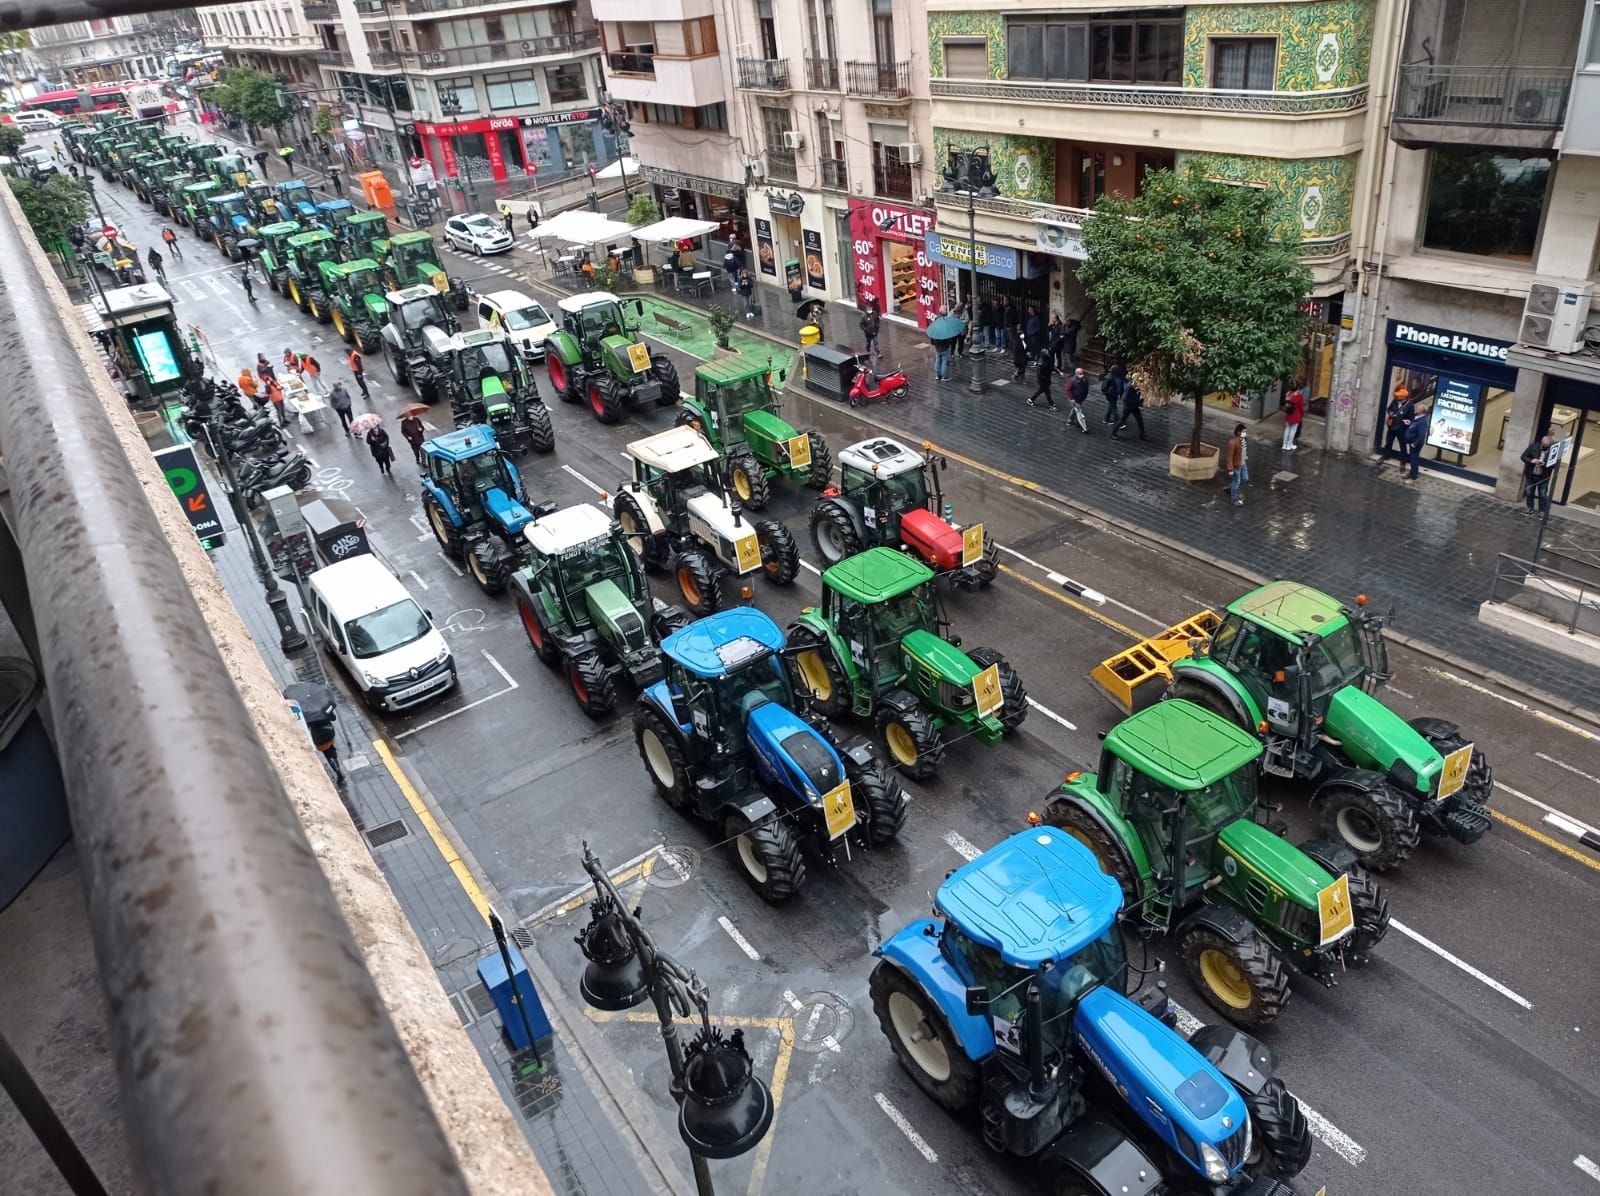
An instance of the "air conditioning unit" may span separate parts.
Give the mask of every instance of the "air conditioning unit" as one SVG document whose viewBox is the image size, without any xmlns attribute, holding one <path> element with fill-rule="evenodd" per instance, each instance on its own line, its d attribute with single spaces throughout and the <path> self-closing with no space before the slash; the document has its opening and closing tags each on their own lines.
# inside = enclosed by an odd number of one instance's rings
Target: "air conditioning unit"
<svg viewBox="0 0 1600 1196">
<path fill-rule="evenodd" d="M 1594 292 L 1593 283 L 1541 278 L 1530 287 L 1520 328 L 1519 341 L 1528 346 L 1565 354 L 1575 352 L 1583 343 Z"/>
<path fill-rule="evenodd" d="M 783 143 L 786 149 L 796 151 L 803 150 L 805 143 L 804 133 L 794 131 L 783 131 Z"/>
<path fill-rule="evenodd" d="M 757 158 L 752 158 L 747 161 L 747 171 L 751 179 L 763 179 L 766 174 L 766 170 L 764 162 Z"/>
<path fill-rule="evenodd" d="M 424 60 L 433 64 L 443 64 L 446 60 L 446 54 L 443 52 L 428 52 L 423 55 Z"/>
<path fill-rule="evenodd" d="M 922 160 L 921 145 L 916 143 L 905 143 L 898 146 L 902 164 L 913 166 L 919 164 Z"/>
</svg>

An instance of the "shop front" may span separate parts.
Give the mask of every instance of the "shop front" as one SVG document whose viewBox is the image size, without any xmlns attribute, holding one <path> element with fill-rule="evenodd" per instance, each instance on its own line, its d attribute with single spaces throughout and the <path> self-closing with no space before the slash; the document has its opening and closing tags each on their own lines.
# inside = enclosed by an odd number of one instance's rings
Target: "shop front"
<svg viewBox="0 0 1600 1196">
<path fill-rule="evenodd" d="M 927 255 L 926 240 L 935 222 L 932 212 L 870 200 L 851 199 L 849 207 L 852 259 L 857 306 L 862 305 L 869 296 L 877 300 L 883 314 L 914 321 L 922 329 L 940 313 L 942 268 Z"/>
<path fill-rule="evenodd" d="M 604 164 L 616 158 L 611 137 L 600 128 L 598 110 L 586 109 L 440 123 L 420 122 L 402 131 L 414 132 L 438 177 L 494 182 L 500 191 L 526 188 L 582 172 L 591 164 Z"/>
<path fill-rule="evenodd" d="M 978 300 L 1005 298 L 1025 317 L 1030 308 L 1036 309 L 1043 319 L 1048 319 L 1050 261 L 1047 256 L 1019 247 L 971 239 L 950 234 L 928 233 L 925 243 L 928 256 L 937 265 L 949 269 L 956 280 L 956 295 L 968 300 L 975 249 L 976 253 Z"/>
<path fill-rule="evenodd" d="M 639 175 L 650 187 L 653 196 L 665 216 L 682 216 L 690 219 L 714 221 L 720 226 L 712 239 L 723 242 L 736 233 L 747 248 L 751 242 L 744 188 L 738 184 L 663 168 L 645 163 L 639 167 Z"/>
<path fill-rule="evenodd" d="M 1390 319 L 1387 323 L 1385 383 L 1373 433 L 1374 448 L 1381 449 L 1386 438 L 1387 402 L 1402 386 L 1429 421 L 1422 462 L 1430 468 L 1493 486 L 1508 434 L 1518 370 L 1507 365 L 1510 343 L 1472 333 Z"/>
<path fill-rule="evenodd" d="M 1550 494 L 1553 503 L 1567 506 L 1569 513 L 1591 522 L 1600 521 L 1600 366 L 1582 358 L 1563 357 L 1519 346 L 1510 356 L 1509 363 L 1523 371 L 1522 377 L 1536 376 L 1542 384 L 1538 417 L 1532 426 L 1531 436 L 1539 437 L 1547 428 L 1556 439 L 1551 452 L 1558 462 Z M 1514 444 L 1517 460 L 1526 444 Z"/>
</svg>

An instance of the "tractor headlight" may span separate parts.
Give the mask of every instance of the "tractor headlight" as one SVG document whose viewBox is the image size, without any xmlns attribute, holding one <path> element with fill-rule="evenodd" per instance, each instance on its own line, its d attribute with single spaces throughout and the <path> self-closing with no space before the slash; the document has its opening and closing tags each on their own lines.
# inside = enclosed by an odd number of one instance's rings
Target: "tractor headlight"
<svg viewBox="0 0 1600 1196">
<path fill-rule="evenodd" d="M 1201 1142 L 1200 1147 L 1201 1159 L 1208 1181 L 1215 1184 L 1225 1183 L 1229 1177 L 1230 1171 L 1227 1161 L 1211 1144 Z"/>
</svg>

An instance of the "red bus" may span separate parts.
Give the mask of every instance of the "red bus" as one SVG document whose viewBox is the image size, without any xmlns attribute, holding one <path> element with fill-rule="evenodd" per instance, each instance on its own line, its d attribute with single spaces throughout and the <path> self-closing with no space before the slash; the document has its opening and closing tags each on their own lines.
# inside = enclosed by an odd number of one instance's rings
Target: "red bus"
<svg viewBox="0 0 1600 1196">
<path fill-rule="evenodd" d="M 113 111 L 126 106 L 125 84 L 114 84 L 40 93 L 22 101 L 22 110 L 46 110 L 65 118 L 93 111 Z"/>
</svg>

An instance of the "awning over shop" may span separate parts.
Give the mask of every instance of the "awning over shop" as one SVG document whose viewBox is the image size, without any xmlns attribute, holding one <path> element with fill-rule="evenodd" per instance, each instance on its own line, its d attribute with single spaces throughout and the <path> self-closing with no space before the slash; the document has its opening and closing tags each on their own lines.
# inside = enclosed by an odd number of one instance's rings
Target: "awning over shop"
<svg viewBox="0 0 1600 1196">
<path fill-rule="evenodd" d="M 673 216 L 631 231 L 631 235 L 639 241 L 649 243 L 668 243 L 705 236 L 716 231 L 719 226 L 716 222 L 677 216 Z"/>
</svg>

